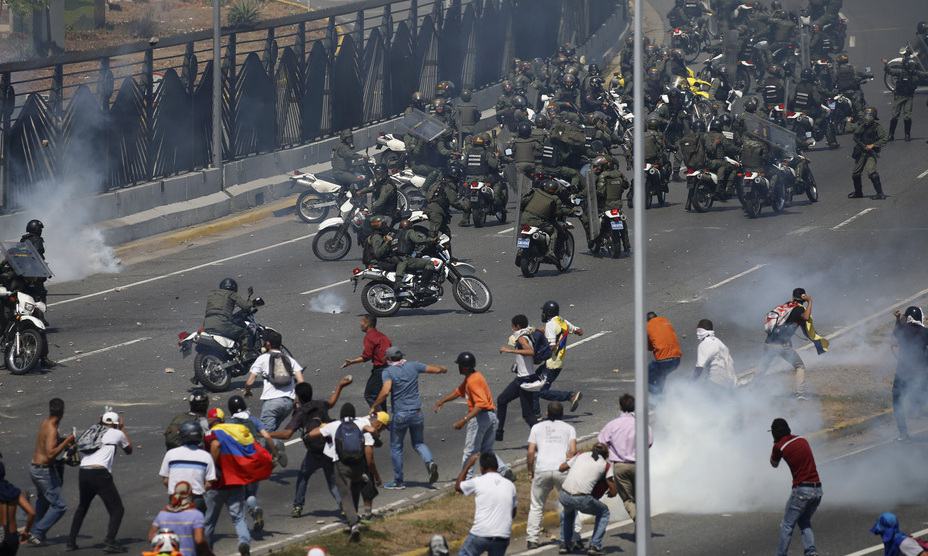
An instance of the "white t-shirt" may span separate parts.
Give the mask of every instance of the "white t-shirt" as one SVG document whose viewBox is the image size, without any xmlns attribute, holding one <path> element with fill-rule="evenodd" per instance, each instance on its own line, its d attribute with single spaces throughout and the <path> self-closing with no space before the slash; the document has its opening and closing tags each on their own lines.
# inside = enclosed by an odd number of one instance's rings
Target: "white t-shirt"
<svg viewBox="0 0 928 556">
<path fill-rule="evenodd" d="M 545 336 L 550 346 L 552 346 L 552 354 L 546 363 L 547 369 L 560 369 L 563 364 L 564 357 L 566 354 L 564 351 L 558 352 L 557 347 L 558 335 L 561 334 L 562 328 L 559 319 L 566 325 L 568 333 L 574 333 L 578 328 L 565 319 L 556 316 L 545 322 Z"/>
<path fill-rule="evenodd" d="M 109 429 L 103 435 L 101 439 L 102 445 L 100 449 L 88 455 L 83 456 L 80 463 L 80 468 L 99 467 L 103 467 L 111 473 L 117 445 L 121 448 L 125 448 L 129 446 L 128 438 L 120 429 Z"/>
<path fill-rule="evenodd" d="M 919 556 L 924 550 L 920 546 L 916 540 L 911 537 L 908 537 L 901 542 L 899 547 L 899 551 L 902 556 Z"/>
<path fill-rule="evenodd" d="M 176 483 L 185 481 L 189 483 L 194 494 L 201 495 L 205 493 L 206 482 L 215 481 L 216 477 L 215 463 L 210 453 L 205 450 L 184 445 L 170 450 L 165 455 L 162 461 L 159 476 L 169 478 L 168 493 L 173 494 Z"/>
<path fill-rule="evenodd" d="M 337 420 L 328 423 L 320 427 L 321 434 L 327 441 L 323 451 L 333 462 L 338 462 L 338 457 L 335 444 L 335 435 L 342 420 Z M 373 446 L 375 442 L 373 437 L 369 432 L 364 432 L 364 428 L 370 426 L 370 419 L 366 417 L 354 419 L 355 424 L 362 430 L 364 442 L 364 446 Z"/>
<path fill-rule="evenodd" d="M 592 452 L 585 452 L 577 455 L 568 462 L 570 468 L 561 489 L 569 494 L 578 495 L 591 494 L 596 484 L 607 476 L 610 466 L 607 458 L 600 457 L 595 461 L 592 456 Z"/>
<path fill-rule="evenodd" d="M 698 329 L 697 336 L 700 340 L 697 351 L 697 358 L 696 367 L 702 368 L 712 382 L 721 386 L 729 388 L 736 386 L 737 378 L 732 357 L 728 348 L 722 341 L 715 336 L 713 331 Z"/>
<path fill-rule="evenodd" d="M 533 355 L 526 356 L 515 354 L 515 360 L 514 367 L 517 377 L 523 378 L 531 376 L 535 374 L 535 368 Z M 519 341 L 523 336 L 526 340 L 530 349 L 532 348 L 531 335 L 534 329 L 532 327 L 516 332 L 513 336 L 511 344 L 515 349 L 522 349 L 522 346 Z"/>
<path fill-rule="evenodd" d="M 260 400 L 266 400 L 284 397 L 295 399 L 295 394 L 294 390 L 296 382 L 295 376 L 291 378 L 290 384 L 285 387 L 278 387 L 271 383 L 268 377 L 270 372 L 269 361 L 270 363 L 271 351 L 259 356 L 252 365 L 250 369 L 250 373 L 258 377 L 263 379 L 263 388 Z M 293 373 L 301 372 L 303 369 L 295 359 L 286 355 L 281 354 L 289 359 Z"/>
<path fill-rule="evenodd" d="M 560 465 L 567 460 L 567 454 L 572 440 L 576 440 L 576 432 L 573 426 L 559 420 L 555 421 L 546 420 L 535 424 L 531 429 L 527 443 L 536 445 L 535 472 L 557 471 Z"/>
<path fill-rule="evenodd" d="M 477 476 L 461 483 L 460 487 L 464 495 L 475 495 L 475 509 L 473 525 L 469 532 L 475 536 L 482 537 L 496 537 L 509 538 L 511 534 L 513 510 L 517 507 L 517 495 L 515 485 L 509 480 L 497 473 L 492 472 Z"/>
</svg>

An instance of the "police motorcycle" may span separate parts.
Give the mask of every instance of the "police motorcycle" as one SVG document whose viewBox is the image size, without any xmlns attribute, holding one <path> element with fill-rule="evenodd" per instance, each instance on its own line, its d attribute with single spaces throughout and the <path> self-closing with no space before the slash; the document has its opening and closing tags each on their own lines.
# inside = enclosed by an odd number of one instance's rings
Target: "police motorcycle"
<svg viewBox="0 0 928 556">
<path fill-rule="evenodd" d="M 405 142 L 392 134 L 381 132 L 376 141 L 375 150 L 382 151 L 380 155 L 380 162 L 387 165 L 391 178 L 405 197 L 410 210 L 420 210 L 425 207 L 426 201 L 424 187 L 427 178 L 416 174 L 407 166 Z"/>
<path fill-rule="evenodd" d="M 599 238 L 600 250 L 613 258 L 620 258 L 624 252 L 626 256 L 630 255 L 630 250 L 625 250 L 624 245 L 628 243 L 628 226 L 627 217 L 621 209 L 614 208 L 602 212 L 600 217 Z"/>
<path fill-rule="evenodd" d="M 206 331 L 202 327 L 192 333 L 185 331 L 178 334 L 178 347 L 184 359 L 196 350 L 193 363 L 194 377 L 190 380 L 195 384 L 199 384 L 211 392 L 224 392 L 230 389 L 232 379 L 247 374 L 252 364 L 261 353 L 248 350 L 245 346 L 241 346 L 237 340 Z M 233 321 L 244 326 L 252 339 L 253 345 L 257 348 L 264 345 L 264 341 L 268 333 L 276 331 L 257 322 L 254 317 L 257 308 L 266 304 L 262 298 L 256 297 L 254 301 L 254 308 L 237 311 L 233 316 Z M 253 288 L 248 289 L 248 299 L 253 295 Z M 283 353 L 290 354 L 284 346 Z"/>
<path fill-rule="evenodd" d="M 297 197 L 296 210 L 300 218 L 307 223 L 317 223 L 326 219 L 333 207 L 342 207 L 351 190 L 355 190 L 366 186 L 373 177 L 372 169 L 375 163 L 375 159 L 366 157 L 358 157 L 353 167 L 356 172 L 355 177 L 347 188 L 338 183 L 332 176 L 331 171 L 326 171 L 315 174 L 296 169 L 290 177 L 291 187 L 298 185 L 307 189 Z M 409 202 L 402 190 L 398 188 L 398 205 L 403 212 L 408 209 Z"/>
<path fill-rule="evenodd" d="M 747 217 L 754 218 L 760 216 L 763 206 L 770 206 L 775 213 L 781 213 L 785 207 L 786 197 L 782 181 L 777 174 L 767 175 L 766 170 L 754 169 L 738 173 L 738 194 Z"/>
<path fill-rule="evenodd" d="M 847 125 L 853 118 L 855 112 L 852 100 L 846 94 L 840 93 L 827 99 L 825 105 L 829 112 L 830 125 L 833 125 L 837 135 L 843 135 L 846 131 Z"/>
<path fill-rule="evenodd" d="M 706 168 L 686 168 L 686 180 L 692 208 L 699 213 L 703 213 L 709 211 L 716 200 L 723 201 L 728 200 L 730 194 L 720 187 L 718 174 Z M 725 157 L 726 161 L 737 168 L 741 166 L 739 162 L 729 157 Z"/>
<path fill-rule="evenodd" d="M 494 214 L 498 222 L 502 224 L 507 222 L 508 212 L 506 207 L 508 201 L 507 196 L 508 186 L 503 188 L 504 195 L 502 200 L 497 200 L 493 188 L 493 183 L 472 178 L 465 178 L 463 183 L 470 202 L 474 227 L 480 228 L 485 225 L 488 213 Z M 496 175 L 497 180 L 504 181 L 504 176 L 500 173 Z"/>
<path fill-rule="evenodd" d="M 432 261 L 432 278 L 427 280 L 420 274 L 412 275 L 411 280 L 397 283 L 394 269 L 370 265 L 364 268 L 358 267 L 353 269 L 351 279 L 356 292 L 361 280 L 368 281 L 361 290 L 362 304 L 367 313 L 380 317 L 394 316 L 401 308 L 419 308 L 432 305 L 440 301 L 444 295 L 444 283 L 449 283 L 455 300 L 462 308 L 471 313 L 483 313 L 489 310 L 492 304 L 492 295 L 486 283 L 472 274 L 477 271 L 473 266 L 455 259 L 450 255 L 450 238 L 442 233 L 434 250 L 417 255 Z M 413 214 L 408 220 L 420 222 L 428 219 L 423 215 Z"/>
<path fill-rule="evenodd" d="M 692 63 L 696 61 L 699 55 L 703 50 L 707 40 L 698 29 L 694 28 L 677 27 L 671 30 L 671 48 L 681 50 L 684 54 L 684 58 L 687 63 Z"/>
<path fill-rule="evenodd" d="M 0 311 L 2 311 L 2 324 L 0 340 L 0 347 L 3 351 L 6 368 L 14 375 L 25 374 L 38 367 L 48 351 L 45 317 L 46 303 L 38 300 L 30 294 L 30 282 L 49 279 L 53 275 L 45 262 L 29 242 L 5 243 L 1 245 L 4 257 L 3 268 L 4 283 L 0 286 Z"/>
<path fill-rule="evenodd" d="M 671 168 L 660 163 L 650 163 L 646 162 L 644 167 L 645 187 L 645 208 L 650 210 L 653 206 L 662 207 L 666 206 L 666 196 L 669 190 L 670 175 L 672 172 Z M 633 208 L 633 192 L 634 188 L 630 188 L 627 194 L 627 201 L 629 208 Z"/>
<path fill-rule="evenodd" d="M 339 260 L 345 257 L 351 249 L 353 233 L 359 246 L 363 244 L 368 232 L 365 226 L 369 211 L 364 205 L 363 201 L 349 191 L 345 193 L 344 201 L 340 207 L 340 216 L 333 217 L 325 220 L 321 223 L 312 243 L 312 251 L 320 260 L 327 261 Z"/>
<path fill-rule="evenodd" d="M 896 83 L 896 78 L 891 72 L 891 70 L 897 70 L 901 68 L 907 56 L 917 62 L 920 70 L 925 71 L 924 65 L 914 49 L 908 45 L 899 49 L 899 56 L 891 59 L 884 65 L 884 71 L 883 80 L 884 84 L 889 91 L 895 91 Z M 917 85 L 922 86 L 928 85 L 928 82 L 921 82 Z"/>
<path fill-rule="evenodd" d="M 523 276 L 529 278 L 533 277 L 539 270 L 541 264 L 551 264 L 558 267 L 559 272 L 567 272 L 572 265 L 575 253 L 575 240 L 570 230 L 574 229 L 574 225 L 565 218 L 557 220 L 558 235 L 559 241 L 554 250 L 557 260 L 553 260 L 547 256 L 548 247 L 552 239 L 548 233 L 539 227 L 520 223 L 517 227 L 516 240 L 516 252 L 515 265 L 519 267 Z M 535 185 L 549 179 L 557 182 L 561 191 L 572 191 L 572 185 L 568 181 L 542 173 L 538 173 L 533 176 Z M 574 208 L 574 214 L 581 210 L 582 198 L 573 193 L 570 200 Z"/>
</svg>

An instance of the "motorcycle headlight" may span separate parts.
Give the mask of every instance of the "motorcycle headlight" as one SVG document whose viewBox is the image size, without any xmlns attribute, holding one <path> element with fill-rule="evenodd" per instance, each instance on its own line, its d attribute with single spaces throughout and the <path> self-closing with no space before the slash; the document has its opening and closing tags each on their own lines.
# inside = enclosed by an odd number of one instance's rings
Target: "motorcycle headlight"
<svg viewBox="0 0 928 556">
<path fill-rule="evenodd" d="M 35 308 L 35 304 L 30 302 L 27 302 L 23 304 L 23 308 L 24 312 L 28 313 L 32 313 L 33 312 Z"/>
<path fill-rule="evenodd" d="M 760 184 L 762 183 L 762 179 L 764 179 L 760 177 L 756 177 L 755 179 L 754 177 L 754 183 L 759 185 Z"/>
</svg>

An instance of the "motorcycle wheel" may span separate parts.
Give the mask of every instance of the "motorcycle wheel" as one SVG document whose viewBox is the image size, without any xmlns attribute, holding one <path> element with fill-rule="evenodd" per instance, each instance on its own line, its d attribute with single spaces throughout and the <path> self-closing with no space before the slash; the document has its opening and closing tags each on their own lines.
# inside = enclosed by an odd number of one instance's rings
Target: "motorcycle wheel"
<svg viewBox="0 0 928 556">
<path fill-rule="evenodd" d="M 227 391 L 231 385 L 231 374 L 230 369 L 221 369 L 224 361 L 216 355 L 212 353 L 200 353 L 198 352 L 194 360 L 194 373 L 197 380 L 201 385 L 211 392 L 217 393 Z"/>
<path fill-rule="evenodd" d="M 779 180 L 776 180 L 772 187 L 772 196 L 771 207 L 774 213 L 781 213 L 785 208 L 787 201 L 787 193 L 784 187 Z"/>
<path fill-rule="evenodd" d="M 335 261 L 344 258 L 350 250 L 352 245 L 352 241 L 350 235 L 346 233 L 342 234 L 340 228 L 328 228 L 321 231 L 313 238 L 312 249 L 317 258 L 324 261 Z"/>
<path fill-rule="evenodd" d="M 621 231 L 613 230 L 611 234 L 610 251 L 610 256 L 615 259 L 620 258 L 623 250 L 622 233 Z"/>
<path fill-rule="evenodd" d="M 743 82 L 744 86 L 744 93 L 747 94 L 751 90 L 752 80 L 752 76 L 750 72 L 743 69 L 744 68 L 739 68 L 736 72 L 736 77 L 737 81 Z"/>
<path fill-rule="evenodd" d="M 699 56 L 702 51 L 702 46 L 700 38 L 691 38 L 687 43 L 687 48 L 684 50 L 686 54 L 685 61 L 689 64 L 693 64 L 697 60 Z"/>
<path fill-rule="evenodd" d="M 486 222 L 486 211 L 482 208 L 474 208 L 472 214 L 474 227 L 479 228 L 484 226 Z"/>
<path fill-rule="evenodd" d="M 694 186 L 692 201 L 692 205 L 695 211 L 699 213 L 703 213 L 707 211 L 711 208 L 714 201 L 713 195 L 707 185 L 701 181 Z"/>
<path fill-rule="evenodd" d="M 492 295 L 486 283 L 474 276 L 463 276 L 454 284 L 453 295 L 456 302 L 467 311 L 473 313 L 483 313 L 489 310 L 492 304 Z"/>
<path fill-rule="evenodd" d="M 746 213 L 749 218 L 756 218 L 760 215 L 762 208 L 762 201 L 758 195 L 753 191 L 744 195 L 743 205 Z"/>
<path fill-rule="evenodd" d="M 363 306 L 367 312 L 375 316 L 382 317 L 387 317 L 395 315 L 400 310 L 400 304 L 395 289 L 387 282 L 376 281 L 371 282 L 364 286 L 361 293 Z"/>
<path fill-rule="evenodd" d="M 520 262 L 520 268 L 523 276 L 529 278 L 533 277 L 538 272 L 540 265 L 540 258 L 533 256 L 523 255 Z"/>
<path fill-rule="evenodd" d="M 424 209 L 426 205 L 426 201 L 425 196 L 420 189 L 412 185 L 408 185 L 402 189 L 402 192 L 406 198 L 410 210 L 415 211 Z"/>
<path fill-rule="evenodd" d="M 10 344 L 5 353 L 5 361 L 7 369 L 14 375 L 21 375 L 29 372 L 38 366 L 45 344 L 45 339 L 43 334 L 36 328 L 22 328 L 19 333 L 19 340 L 20 348 L 17 352 L 15 349 L 15 341 Z"/>
<path fill-rule="evenodd" d="M 397 189 L 397 207 L 398 211 L 402 213 L 406 213 L 411 210 L 409 205 L 409 201 L 403 191 Z"/>
<path fill-rule="evenodd" d="M 884 70 L 884 76 L 883 80 L 884 84 L 889 91 L 895 91 L 895 77 L 888 72 Z"/>
<path fill-rule="evenodd" d="M 316 205 L 322 202 L 328 202 L 320 195 L 314 191 L 307 191 L 299 194 L 296 204 L 297 213 L 302 220 L 307 223 L 318 223 L 325 219 L 329 212 L 330 206 L 316 208 Z"/>
<path fill-rule="evenodd" d="M 805 183 L 806 189 L 806 194 L 809 201 L 813 203 L 817 202 L 819 200 L 819 196 L 817 186 L 814 177 L 810 170 L 808 173 L 808 178 Z"/>
<path fill-rule="evenodd" d="M 501 209 L 496 212 L 496 217 L 499 223 L 504 225 L 507 221 L 507 219 L 508 213 L 506 209 Z"/>
<path fill-rule="evenodd" d="M 563 252 L 561 255 L 561 272 L 567 272 L 570 268 L 574 259 L 575 247 L 575 242 L 572 234 L 567 231 L 566 240 L 563 247 Z"/>
<path fill-rule="evenodd" d="M 651 209 L 652 207 L 654 194 L 651 188 L 649 183 L 645 183 L 646 190 L 646 194 L 645 209 Z"/>
</svg>

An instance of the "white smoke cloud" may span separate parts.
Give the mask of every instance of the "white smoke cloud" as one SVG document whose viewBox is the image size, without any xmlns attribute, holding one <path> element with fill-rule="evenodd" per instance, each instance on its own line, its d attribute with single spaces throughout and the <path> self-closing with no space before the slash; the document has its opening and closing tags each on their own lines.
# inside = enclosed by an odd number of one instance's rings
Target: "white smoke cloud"
<svg viewBox="0 0 928 556">
<path fill-rule="evenodd" d="M 332 292 L 324 292 L 319 295 L 312 298 L 309 303 L 308 308 L 310 311 L 322 313 L 334 314 L 343 313 L 346 302 L 344 298 Z"/>
</svg>

